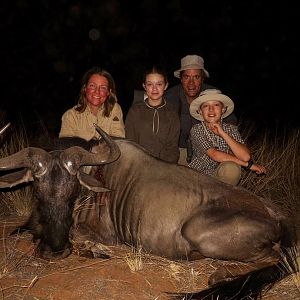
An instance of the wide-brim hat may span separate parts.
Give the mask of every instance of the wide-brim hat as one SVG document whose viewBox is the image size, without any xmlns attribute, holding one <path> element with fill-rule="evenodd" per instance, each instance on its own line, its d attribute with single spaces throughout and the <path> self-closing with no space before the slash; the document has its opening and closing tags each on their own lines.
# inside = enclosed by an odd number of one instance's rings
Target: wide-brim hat
<svg viewBox="0 0 300 300">
<path fill-rule="evenodd" d="M 226 111 L 222 114 L 222 118 L 226 118 L 228 116 L 233 112 L 234 108 L 234 102 L 227 96 L 221 93 L 221 91 L 217 89 L 207 89 L 200 93 L 200 95 L 191 102 L 190 107 L 190 113 L 192 117 L 198 120 L 203 121 L 204 121 L 202 114 L 200 112 L 200 107 L 204 102 L 213 100 L 222 102 Z"/>
<path fill-rule="evenodd" d="M 187 55 L 181 59 L 181 68 L 178 70 L 174 71 L 174 75 L 176 78 L 180 78 L 180 72 L 184 70 L 195 69 L 200 69 L 204 71 L 205 77 L 209 78 L 209 74 L 208 72 L 204 67 L 204 61 L 202 57 L 197 55 Z"/>
</svg>

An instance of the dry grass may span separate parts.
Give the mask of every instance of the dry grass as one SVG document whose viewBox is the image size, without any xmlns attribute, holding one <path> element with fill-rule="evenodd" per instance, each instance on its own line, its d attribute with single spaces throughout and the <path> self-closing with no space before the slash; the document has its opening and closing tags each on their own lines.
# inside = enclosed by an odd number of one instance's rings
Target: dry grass
<svg viewBox="0 0 300 300">
<path fill-rule="evenodd" d="M 131 252 L 127 254 L 124 258 L 125 261 L 129 267 L 131 271 L 135 272 L 143 269 L 143 255 L 142 246 L 139 236 L 140 238 L 140 226 L 138 226 L 138 237 L 136 245 L 131 244 Z"/>
<path fill-rule="evenodd" d="M 61 263 L 51 262 L 41 260 L 31 254 L 32 251 L 28 252 L 22 252 L 25 248 L 19 245 L 26 243 L 30 245 L 30 236 L 18 235 L 14 237 L 10 237 L 7 243 L 0 249 L 6 253 L 0 260 L 0 294 L 2 294 L 2 299 L 22 299 L 33 298 L 32 293 L 32 287 L 36 289 L 35 284 L 39 282 L 39 288 L 47 289 L 47 278 L 58 277 L 62 274 L 66 273 L 79 275 L 85 269 L 98 269 L 107 268 L 107 275 L 103 275 L 102 282 L 105 280 L 120 282 L 120 279 L 114 279 L 108 270 L 113 266 L 125 266 L 125 257 L 132 254 L 128 252 L 128 248 L 123 245 L 119 247 L 115 246 L 110 247 L 111 259 L 107 260 L 81 260 L 80 265 L 74 264 L 79 261 L 76 257 L 70 258 Z M 172 262 L 163 258 L 144 253 L 142 254 L 146 269 L 139 278 L 144 278 L 148 273 L 152 274 L 151 268 L 157 272 L 157 268 L 164 270 L 158 273 L 161 275 L 168 275 L 174 282 L 174 290 L 177 288 L 184 291 L 193 288 L 196 290 L 200 287 L 196 283 L 199 278 L 196 278 L 197 273 L 193 267 L 188 264 Z M 149 294 L 149 299 L 161 299 L 161 297 L 154 297 Z M 152 281 L 145 279 L 149 284 L 150 288 L 152 285 Z M 150 267 L 150 273 L 146 272 Z M 14 294 L 16 298 L 11 298 Z M 36 299 L 45 299 L 37 297 Z M 17 280 L 11 280 L 17 278 Z"/>
<path fill-rule="evenodd" d="M 3 232 L 3 235 L 2 239 L 3 245 L 4 257 L 3 261 L 0 261 L 0 279 L 4 278 L 17 271 L 18 267 L 24 256 L 20 257 L 18 252 L 17 251 L 13 251 L 11 250 L 16 249 L 16 246 L 19 236 L 8 246 L 6 243 L 5 236 Z"/>
<path fill-rule="evenodd" d="M 281 207 L 282 213 L 292 219 L 297 228 L 300 233 L 300 218 L 298 218 L 300 211 L 300 159 L 299 155 L 300 151 L 300 129 L 291 129 L 281 132 L 271 132 L 266 129 L 258 133 L 259 132 L 249 126 L 244 128 L 244 135 L 250 142 L 250 146 L 253 156 L 254 161 L 265 166 L 269 172 L 265 175 L 259 176 L 252 172 L 244 172 L 241 180 L 240 185 L 260 196 L 270 200 Z M 138 261 L 140 253 L 135 251 L 132 255 Z M 298 256 L 294 259 L 298 260 Z M 247 131 L 247 137 L 245 134 Z"/>
<path fill-rule="evenodd" d="M 267 167 L 267 174 L 259 176 L 252 172 L 244 172 L 240 185 L 248 189 L 256 194 L 272 201 L 273 202 L 280 205 L 287 215 L 295 215 L 295 208 L 299 207 L 300 195 L 300 159 L 299 155 L 300 151 L 300 128 L 279 133 L 273 132 L 266 130 L 257 134 L 255 139 L 248 137 L 250 140 L 250 146 L 253 156 L 253 160 L 258 163 Z M 251 133 L 250 129 L 247 134 Z"/>
<path fill-rule="evenodd" d="M 30 214 L 32 207 L 32 190 L 30 186 L 24 185 L 25 186 L 15 188 L 11 190 L 0 191 L 0 205 L 2 214 L 5 213 L 14 213 L 20 216 L 27 216 Z M 9 134 L 4 143 L 0 149 L 0 158 L 5 157 L 9 155 L 19 151 L 29 145 L 28 138 L 25 130 L 23 127 L 19 128 L 15 128 L 12 124 Z"/>
<path fill-rule="evenodd" d="M 290 223 L 295 225 L 297 235 L 299 241 L 300 233 L 300 219 L 299 217 L 300 209 L 300 128 L 290 129 L 281 128 L 281 131 L 267 130 L 259 131 L 253 126 L 247 125 L 244 129 L 244 135 L 247 139 L 253 155 L 253 160 L 258 163 L 266 166 L 268 173 L 262 176 L 259 176 L 252 172 L 244 172 L 240 185 L 260 196 L 270 200 L 281 208 L 282 213 L 286 216 Z M 292 260 L 288 260 L 286 256 L 283 256 L 284 267 L 287 272 L 292 274 L 295 285 L 300 293 L 300 273 L 295 271 L 298 267 L 300 260 L 299 252 L 297 251 L 298 243 L 294 249 L 290 249 L 288 255 Z"/>
<path fill-rule="evenodd" d="M 198 268 L 192 265 L 183 264 L 178 262 L 169 262 L 165 269 L 169 274 L 169 276 L 178 282 L 182 288 L 181 287 L 181 291 L 189 291 L 196 290 L 202 285 L 206 285 L 206 279 L 208 274 L 207 273 L 206 275 L 204 270 L 198 267 Z"/>
<path fill-rule="evenodd" d="M 19 189 L 17 189 L 13 191 L 1 192 L 0 195 L 0 200 L 9 212 L 15 214 L 19 216 L 29 216 L 31 212 L 32 208 L 32 190 L 31 186 L 26 186 Z"/>
<path fill-rule="evenodd" d="M 140 246 L 139 248 L 131 247 L 131 252 L 130 252 L 124 257 L 124 261 L 126 262 L 130 269 L 130 270 L 134 272 L 139 271 L 143 269 L 142 250 L 142 249 Z"/>
<path fill-rule="evenodd" d="M 0 149 L 0 158 L 8 156 L 21 150 L 26 147 L 31 146 L 36 146 L 43 145 L 47 147 L 49 143 L 49 136 L 45 127 L 45 126 L 40 118 L 36 125 L 37 129 L 28 136 L 24 125 L 21 120 L 19 126 L 11 124 L 10 128 L 5 131 Z M 24 184 L 9 190 L 0 190 L 0 214 L 16 214 L 19 216 L 29 216 L 31 212 L 32 208 L 32 189 L 29 184 Z M 0 128 L 5 124 L 3 115 L 2 122 L 0 122 Z M 0 112 L 0 119 L 1 121 L 1 110 Z"/>
<path fill-rule="evenodd" d="M 253 160 L 258 163 L 267 167 L 267 174 L 259 176 L 252 172 L 245 172 L 242 177 L 240 185 L 260 196 L 270 200 L 274 203 L 280 206 L 284 214 L 294 219 L 298 223 L 297 216 L 299 212 L 300 202 L 300 159 L 299 155 L 300 151 L 300 129 L 291 129 L 280 132 L 273 132 L 266 130 L 256 134 L 254 139 L 249 135 L 250 143 L 249 143 L 253 156 Z M 251 135 L 251 129 L 247 133 Z"/>
<path fill-rule="evenodd" d="M 261 164 L 266 166 L 268 171 L 267 175 L 259 176 L 252 172 L 244 173 L 240 185 L 260 196 L 269 199 L 280 206 L 285 215 L 295 224 L 300 233 L 300 218 L 298 218 L 300 206 L 300 160 L 299 156 L 300 150 L 300 129 L 291 129 L 279 132 L 265 130 L 261 131 L 255 130 L 255 128 L 247 125 L 244 129 L 242 133 L 247 139 L 253 155 L 253 160 Z M 32 192 L 29 185 L 21 188 L 0 193 L 0 203 L 8 208 L 8 212 L 13 212 L 19 215 L 28 215 L 31 210 Z M 181 264 L 151 258 L 154 263 L 167 270 L 170 276 L 176 280 L 185 280 L 184 286 L 188 289 L 197 284 L 197 280 L 201 277 L 201 273 L 200 269 L 196 269 L 192 266 L 187 268 Z M 6 138 L 5 142 L 0 150 L 0 157 L 6 156 L 28 146 L 28 139 L 25 132 L 22 128 L 21 130 L 9 130 L 13 132 L 10 138 Z M 149 263 L 149 255 L 142 252 L 142 246 L 139 242 L 135 247 L 132 247 L 130 252 L 121 257 L 127 264 L 132 272 L 134 272 L 142 270 L 145 262 Z M 10 272 L 15 268 L 4 262 L 0 266 L 0 278 Z M 300 290 L 300 277 L 299 272 L 292 275 L 296 287 Z M 300 260 L 298 252 L 291 254 L 296 264 Z M 292 268 L 286 259 L 285 268 L 290 269 Z"/>
<path fill-rule="evenodd" d="M 297 249 L 289 249 L 289 257 L 292 258 L 292 261 L 289 261 L 284 254 L 283 259 L 283 265 L 282 267 L 288 272 L 286 273 L 290 273 L 293 281 L 295 285 L 299 292 L 300 294 L 300 273 L 299 271 L 297 272 L 294 271 L 294 265 L 299 266 L 300 262 L 300 257 L 298 252 L 297 254 Z"/>
</svg>

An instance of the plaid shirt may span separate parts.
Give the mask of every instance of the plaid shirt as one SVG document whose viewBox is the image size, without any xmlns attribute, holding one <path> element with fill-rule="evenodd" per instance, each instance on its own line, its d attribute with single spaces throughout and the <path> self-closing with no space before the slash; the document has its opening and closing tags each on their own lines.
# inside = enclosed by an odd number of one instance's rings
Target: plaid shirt
<svg viewBox="0 0 300 300">
<path fill-rule="evenodd" d="M 191 137 L 193 153 L 192 161 L 191 161 L 188 166 L 200 172 L 208 175 L 212 175 L 216 169 L 218 167 L 219 163 L 211 159 L 207 154 L 208 149 L 211 148 L 228 153 L 230 152 L 230 148 L 223 138 L 215 134 L 210 130 L 206 126 L 204 123 L 200 123 L 193 126 L 190 133 Z M 224 131 L 234 139 L 244 145 L 244 141 L 241 136 L 236 125 L 234 125 L 223 122 L 222 126 Z"/>
</svg>

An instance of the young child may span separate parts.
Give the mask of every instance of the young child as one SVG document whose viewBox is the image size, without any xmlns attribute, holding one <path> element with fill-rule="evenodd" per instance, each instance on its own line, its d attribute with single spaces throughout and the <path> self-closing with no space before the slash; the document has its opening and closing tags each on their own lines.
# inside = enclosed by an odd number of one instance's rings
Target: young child
<svg viewBox="0 0 300 300">
<path fill-rule="evenodd" d="M 207 89 L 200 94 L 199 97 L 192 101 L 190 108 L 190 115 L 196 119 L 201 121 L 201 123 L 195 124 L 192 128 L 190 133 L 191 137 L 193 152 L 192 160 L 189 164 L 190 167 L 202 173 L 213 176 L 226 183 L 237 185 L 241 176 L 241 166 L 258 174 L 266 173 L 265 167 L 253 163 L 249 148 L 245 145 L 236 125 L 226 123 L 221 120 L 230 115 L 234 109 L 234 103 L 229 97 L 221 93 L 221 91 L 216 89 Z"/>
<path fill-rule="evenodd" d="M 145 72 L 143 84 L 147 97 L 144 101 L 135 103 L 130 109 L 127 115 L 125 123 L 125 137 L 139 144 L 149 151 L 152 155 L 165 161 L 177 163 L 179 156 L 179 152 L 178 143 L 180 131 L 180 123 L 179 118 L 175 110 L 167 104 L 163 96 L 168 86 L 167 76 L 163 70 L 156 67 L 154 67 Z"/>
</svg>

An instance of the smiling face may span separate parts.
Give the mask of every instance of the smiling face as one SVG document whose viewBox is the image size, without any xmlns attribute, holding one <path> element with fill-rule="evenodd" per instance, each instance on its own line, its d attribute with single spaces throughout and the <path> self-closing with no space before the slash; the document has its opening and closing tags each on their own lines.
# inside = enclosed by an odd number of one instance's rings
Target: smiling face
<svg viewBox="0 0 300 300">
<path fill-rule="evenodd" d="M 156 106 L 161 104 L 163 95 L 168 85 L 165 80 L 165 78 L 160 74 L 156 73 L 152 73 L 147 75 L 144 83 L 143 86 L 145 90 L 148 97 L 149 104 L 153 106 Z"/>
<path fill-rule="evenodd" d="M 195 98 L 199 96 L 201 89 L 203 81 L 203 74 L 202 70 L 198 69 L 188 69 L 190 70 L 186 70 L 182 71 L 181 78 L 181 83 L 185 94 L 187 98 L 189 103 L 191 103 Z"/>
<path fill-rule="evenodd" d="M 107 79 L 103 76 L 97 74 L 93 74 L 90 78 L 87 83 L 85 93 L 87 103 L 93 113 L 97 112 L 100 106 L 108 99 L 110 92 L 109 83 Z"/>
<path fill-rule="evenodd" d="M 207 101 L 202 104 L 199 109 L 200 114 L 202 114 L 204 121 L 208 123 L 219 123 L 221 119 L 221 117 L 224 112 L 224 106 L 222 102 L 214 100 L 209 100 L 211 101 Z"/>
</svg>

